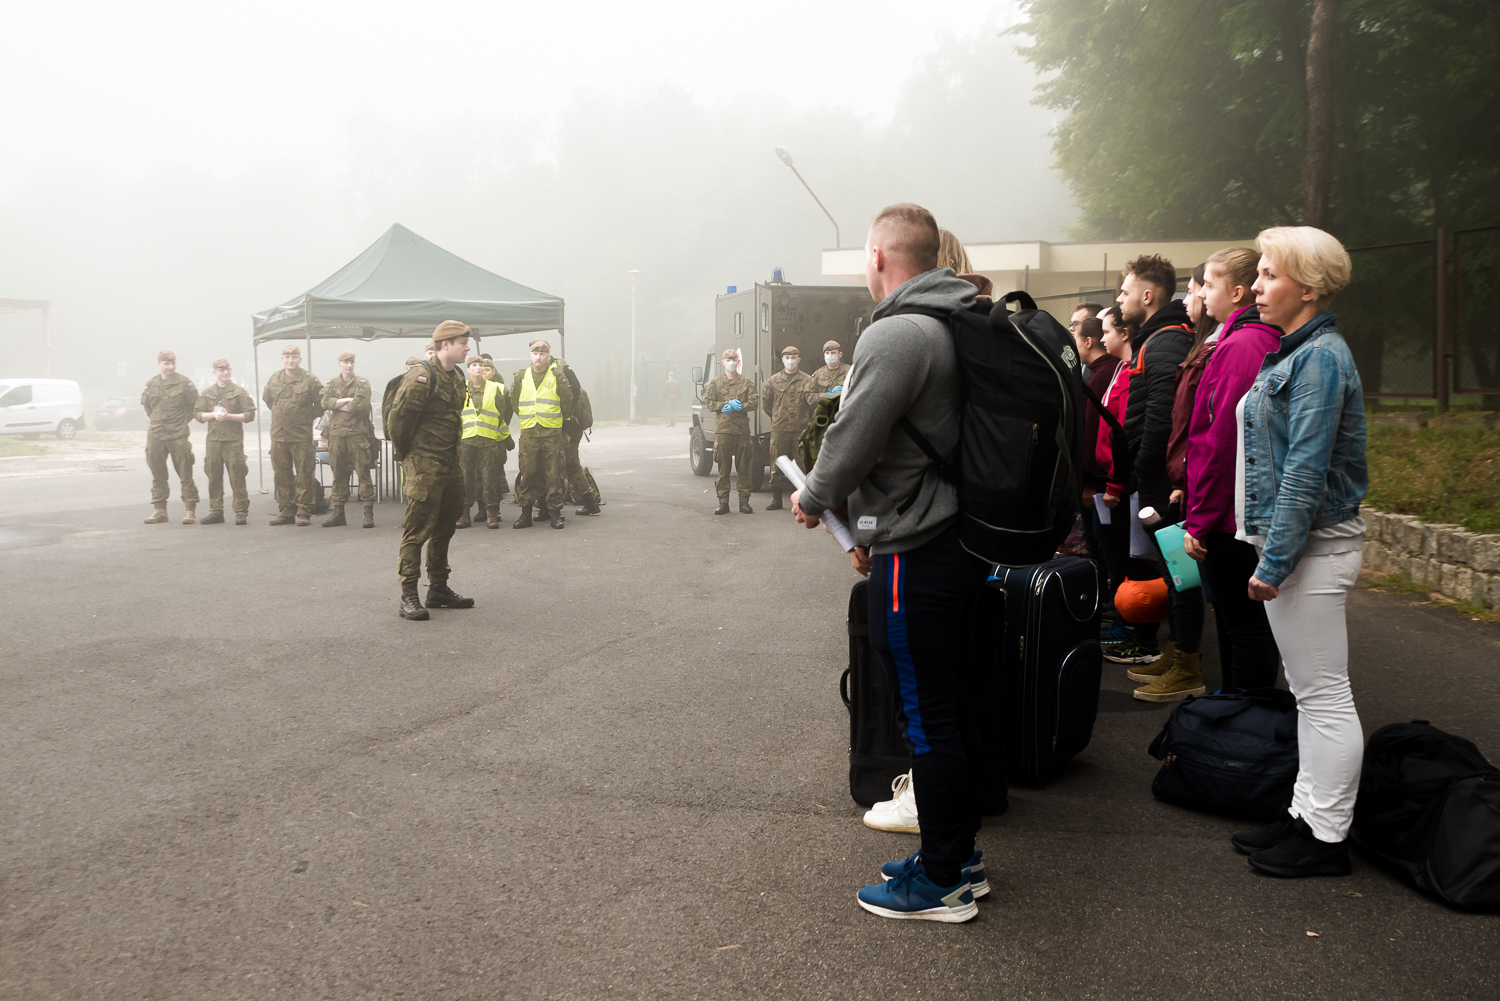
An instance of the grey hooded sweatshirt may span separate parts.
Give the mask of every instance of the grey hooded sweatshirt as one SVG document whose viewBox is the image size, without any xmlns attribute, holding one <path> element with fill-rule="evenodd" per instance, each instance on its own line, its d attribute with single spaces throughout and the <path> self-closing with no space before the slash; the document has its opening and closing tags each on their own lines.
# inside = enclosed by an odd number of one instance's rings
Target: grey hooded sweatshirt
<svg viewBox="0 0 1500 1001">
<path fill-rule="evenodd" d="M 946 311 L 972 306 L 977 289 L 948 269 L 933 269 L 904 282 L 873 310 L 873 322 L 857 339 L 838 414 L 827 432 L 798 504 L 809 515 L 848 504 L 850 526 L 858 542 L 880 555 L 917 549 L 940 534 L 958 515 L 956 489 L 942 477 L 916 443 L 895 422 L 904 414 L 941 454 L 949 454 L 957 442 L 960 424 L 960 381 L 949 326 L 932 316 L 891 313 L 898 308 L 915 306 Z"/>
</svg>

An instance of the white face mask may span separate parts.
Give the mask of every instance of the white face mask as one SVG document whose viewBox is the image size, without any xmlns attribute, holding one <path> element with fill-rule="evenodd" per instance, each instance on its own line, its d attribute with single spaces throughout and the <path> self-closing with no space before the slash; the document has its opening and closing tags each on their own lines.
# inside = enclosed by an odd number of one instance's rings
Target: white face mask
<svg viewBox="0 0 1500 1001">
<path fill-rule="evenodd" d="M 840 358 L 839 354 L 831 353 L 825 353 L 824 357 L 826 365 L 831 368 L 838 365 Z"/>
<path fill-rule="evenodd" d="M 737 369 L 737 363 L 733 361 L 725 361 L 723 364 L 725 374 L 730 376 L 734 375 Z"/>
<path fill-rule="evenodd" d="M 784 358 L 783 362 L 786 372 L 792 372 L 796 370 L 798 366 L 798 360 L 794 358 Z"/>
</svg>

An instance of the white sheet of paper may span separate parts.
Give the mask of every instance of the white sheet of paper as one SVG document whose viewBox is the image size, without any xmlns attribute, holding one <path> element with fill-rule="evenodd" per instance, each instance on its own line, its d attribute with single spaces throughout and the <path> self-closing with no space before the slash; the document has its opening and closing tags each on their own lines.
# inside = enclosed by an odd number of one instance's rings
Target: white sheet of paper
<svg viewBox="0 0 1500 1001">
<path fill-rule="evenodd" d="M 1100 522 L 1104 525 L 1111 524 L 1112 509 L 1104 504 L 1104 494 L 1101 492 L 1096 492 L 1093 496 L 1093 503 Z"/>
</svg>

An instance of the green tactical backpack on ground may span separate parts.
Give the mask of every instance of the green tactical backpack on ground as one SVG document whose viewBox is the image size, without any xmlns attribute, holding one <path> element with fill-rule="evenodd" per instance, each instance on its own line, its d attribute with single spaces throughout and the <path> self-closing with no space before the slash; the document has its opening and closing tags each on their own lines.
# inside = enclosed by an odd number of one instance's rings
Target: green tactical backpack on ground
<svg viewBox="0 0 1500 1001">
<path fill-rule="evenodd" d="M 838 411 L 842 393 L 837 393 L 821 398 L 814 408 L 812 419 L 799 436 L 797 446 L 799 463 L 804 470 L 810 472 L 817 458 L 823 438 L 828 426 L 832 424 Z"/>
</svg>

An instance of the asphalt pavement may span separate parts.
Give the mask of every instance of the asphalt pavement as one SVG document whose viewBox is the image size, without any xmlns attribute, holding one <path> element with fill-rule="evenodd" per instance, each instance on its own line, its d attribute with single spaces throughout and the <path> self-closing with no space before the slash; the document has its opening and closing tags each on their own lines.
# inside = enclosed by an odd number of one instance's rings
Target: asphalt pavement
<svg viewBox="0 0 1500 1001">
<path fill-rule="evenodd" d="M 134 445 L 0 460 L 0 576 L 6 622 L 0 650 L 0 998 L 1153 998 L 1494 998 L 1500 995 L 1500 917 L 1458 913 L 1419 895 L 1362 858 L 1349 878 L 1284 881 L 1255 874 L 1226 840 L 1241 823 L 1156 803 L 1148 790 L 1158 764 L 1145 753 L 1169 708 L 1133 701 L 1123 667 L 1109 666 L 1092 745 L 1049 787 L 1012 789 L 1010 811 L 980 832 L 993 892 L 965 926 L 882 920 L 857 909 L 853 894 L 917 839 L 865 829 L 847 790 L 847 717 L 836 688 L 848 655 L 844 611 L 853 574 L 830 539 L 777 513 L 713 516 L 712 480 L 691 475 L 684 426 L 601 428 L 583 451 L 608 503 L 602 516 L 524 530 L 473 528 L 454 537 L 452 586 L 479 603 L 417 624 L 396 617 L 399 508 L 379 504 L 376 529 L 269 528 L 270 498 L 253 494 L 250 526 L 205 526 L 147 525 L 149 480 Z M 1471 738 L 1500 762 L 1500 629 L 1404 597 L 1357 591 L 1349 602 L 1354 687 L 1365 730 L 1418 716 Z"/>
</svg>

